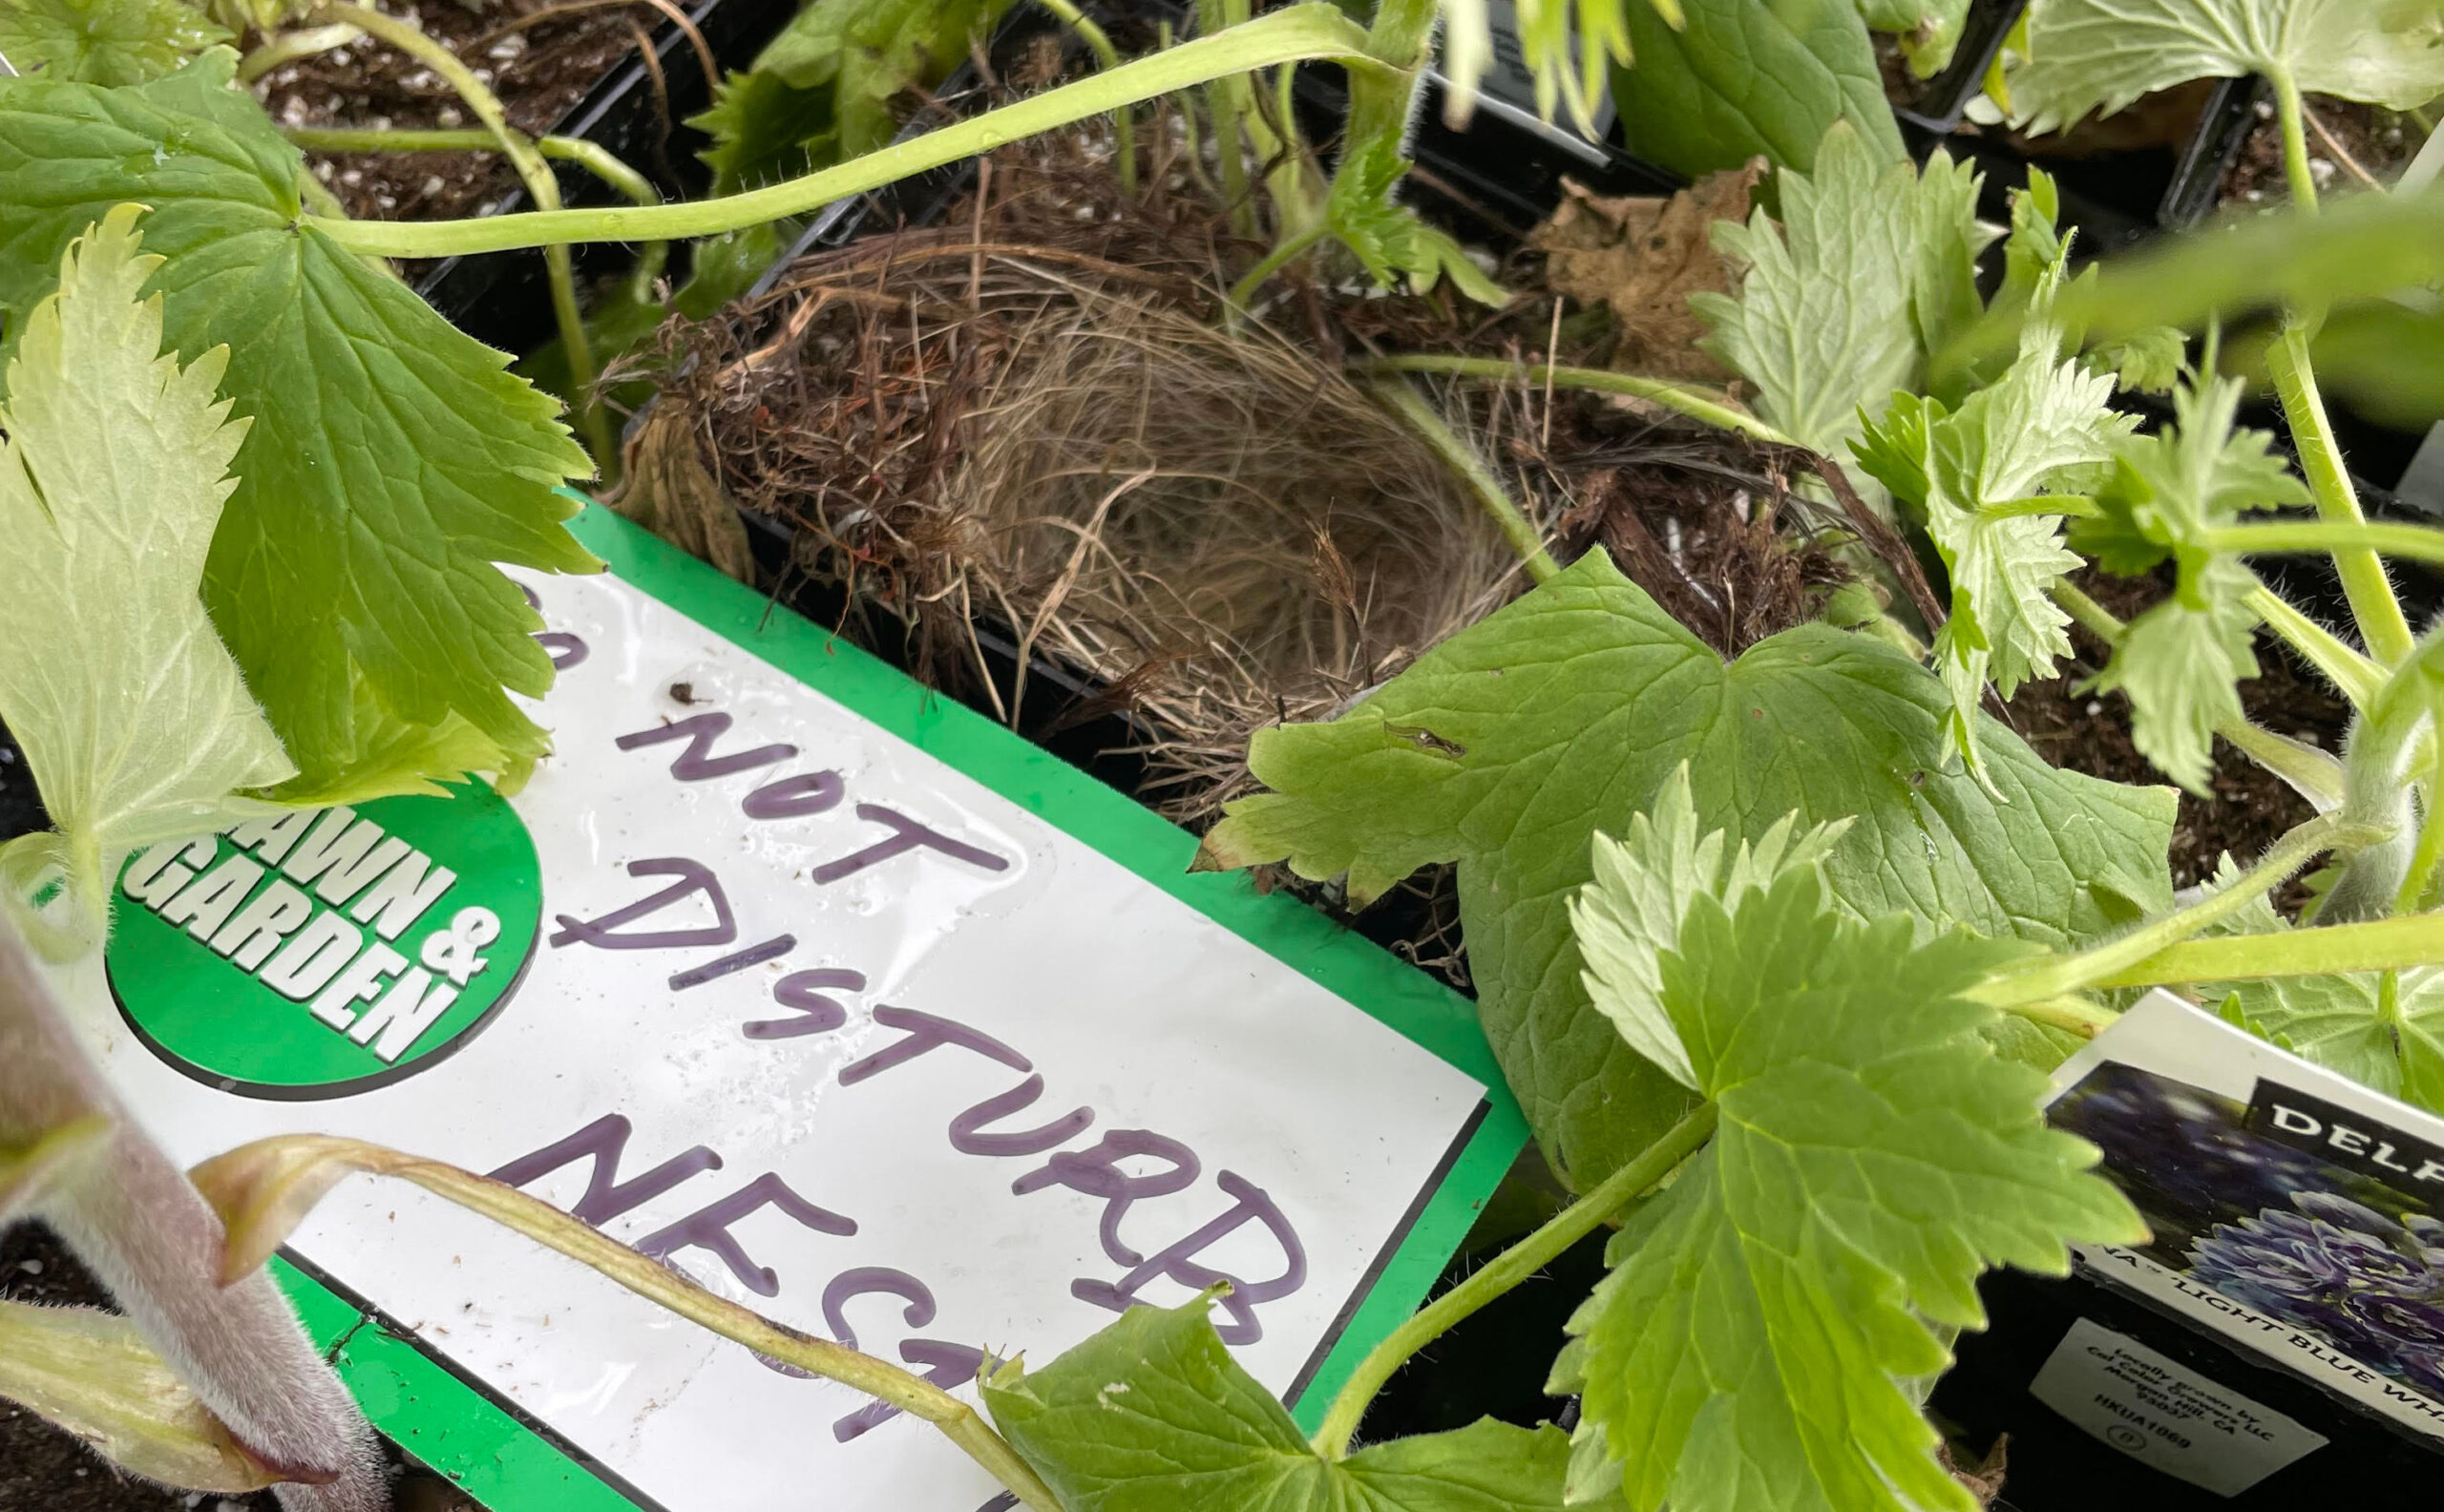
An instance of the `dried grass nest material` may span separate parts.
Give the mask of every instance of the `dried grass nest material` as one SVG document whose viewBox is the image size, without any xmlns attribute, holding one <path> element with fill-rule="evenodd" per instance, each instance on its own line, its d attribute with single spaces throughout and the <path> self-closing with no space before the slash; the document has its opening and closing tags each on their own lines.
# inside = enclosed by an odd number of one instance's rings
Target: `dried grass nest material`
<svg viewBox="0 0 2444 1512">
<path fill-rule="evenodd" d="M 1092 136 L 1043 139 L 995 156 L 979 195 L 939 226 L 872 237 L 801 262 L 760 302 L 664 332 L 665 391 L 632 441 L 622 510 L 747 577 L 738 506 L 792 527 L 795 569 L 847 589 L 852 615 L 889 614 L 904 623 L 916 677 L 979 694 L 1008 718 L 978 640 L 981 625 L 1106 690 L 1064 719 L 1126 708 L 1143 732 L 1144 797 L 1194 827 L 1248 787 L 1247 741 L 1263 724 L 1325 717 L 1527 587 L 1525 574 L 1479 505 L 1443 461 L 1343 373 L 1341 348 L 1381 339 L 1506 350 L 1484 315 L 1406 299 L 1350 301 L 1293 278 L 1266 326 L 1222 331 L 1216 289 L 1264 249 L 1233 242 L 1212 201 L 1177 168 L 1149 173 L 1150 194 L 1123 205 Z M 1691 436 L 1588 397 L 1475 384 L 1444 392 L 1443 408 L 1565 547 L 1597 544 L 1726 656 L 1809 615 L 1836 571 L 1808 520 L 1790 529 L 1794 461 L 1732 437 Z M 1541 339 L 1550 305 L 1521 301 Z"/>
<path fill-rule="evenodd" d="M 1243 784 L 1248 736 L 1265 723 L 1322 717 L 1527 586 L 1504 538 L 1441 460 L 1335 368 L 1261 327 L 1228 335 L 1158 258 L 1121 263 L 1054 246 L 959 244 L 930 232 L 870 240 L 797 272 L 758 321 L 715 323 L 688 333 L 697 362 L 632 442 L 626 509 L 719 561 L 744 560 L 721 531 L 728 499 L 798 528 L 795 565 L 909 624 L 920 678 L 970 682 L 999 705 L 973 624 L 996 623 L 1011 640 L 1108 687 L 1142 718 L 1153 797 L 1185 821 L 1206 817 Z"/>
</svg>

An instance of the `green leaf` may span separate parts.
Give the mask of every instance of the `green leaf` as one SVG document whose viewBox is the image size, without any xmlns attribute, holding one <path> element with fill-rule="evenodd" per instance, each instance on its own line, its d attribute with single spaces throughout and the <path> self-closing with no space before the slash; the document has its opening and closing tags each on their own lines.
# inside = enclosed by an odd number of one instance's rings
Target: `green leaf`
<svg viewBox="0 0 2444 1512">
<path fill-rule="evenodd" d="M 2244 1029 L 2383 1093 L 2444 1113 L 2444 969 L 2422 968 L 2395 973 L 2366 973 L 2200 984 L 2188 989 Z M 2292 928 L 2263 894 L 2206 932 L 2214 936 L 2286 933 Z M 2224 855 L 2209 889 L 2220 892 L 2239 878 L 2240 869 Z"/>
<path fill-rule="evenodd" d="M 0 716 L 22 747 L 63 843 L 58 851 L 86 921 L 100 925 L 111 860 L 125 850 L 217 829 L 233 811 L 233 794 L 284 781 L 294 769 L 207 617 L 197 591 L 246 428 L 215 394 L 229 353 L 211 348 L 183 369 L 163 354 L 163 301 L 138 292 L 162 259 L 138 253 L 137 205 L 120 205 L 70 244 L 58 266 L 55 292 L 31 306 L 5 375 L 5 409 L 0 409 L 0 539 L 7 540 L 11 581 L 0 604 Z"/>
<path fill-rule="evenodd" d="M 2144 94 L 2198 78 L 2259 75 L 2290 80 L 2297 89 L 2408 110 L 2444 93 L 2444 16 L 2430 0 L 2048 0 L 2031 10 L 2027 62 L 2009 76 L 2012 105 L 2023 129 L 2039 133 L 2060 129 L 2094 112 L 2110 115 Z"/>
<path fill-rule="evenodd" d="M 1941 1372 L 1950 1361 L 1933 1326 L 1982 1327 L 1975 1279 L 1990 1265 L 2066 1273 L 2066 1241 L 2137 1241 L 2146 1230 L 2125 1198 L 2090 1170 L 2097 1152 L 2043 1122 L 2044 1076 L 1993 1055 L 1978 1032 L 1994 1016 L 1962 997 L 1999 958 L 1997 944 L 1956 930 L 1916 946 L 1907 917 L 1860 923 L 1836 912 L 1815 869 L 1795 867 L 1731 905 L 1698 896 L 1663 968 L 1663 1002 L 1721 1120 L 1714 1140 L 1616 1235 L 1607 1257 L 1616 1266 L 1569 1325 L 1579 1340 L 1557 1366 L 1554 1387 L 1583 1392 L 1583 1438 L 1618 1446 L 1624 1496 L 1644 1512 L 1897 1512 L 1975 1505 L 1932 1452 L 1939 1438 L 1901 1382 Z"/>
<path fill-rule="evenodd" d="M 1620 840 L 1599 833 L 1593 838 L 1593 879 L 1570 901 L 1572 933 L 1586 966 L 1583 982 L 1595 1008 L 1609 1018 L 1632 1047 L 1685 1086 L 1696 1087 L 1697 1080 L 1661 1000 L 1660 956 L 1675 943 L 1692 900 L 1699 894 L 1729 902 L 1766 883 L 1785 866 L 1818 866 L 1851 823 L 1846 817 L 1796 835 L 1789 814 L 1769 827 L 1753 847 L 1743 840 L 1733 851 L 1720 829 L 1701 836 L 1685 763 L 1664 784 L 1650 812 L 1638 814 Z"/>
<path fill-rule="evenodd" d="M 1975 324 L 1984 311 L 1977 285 L 1977 260 L 1993 234 L 1976 219 L 1980 177 L 1967 161 L 1955 163 L 1940 149 L 1928 157 L 1911 202 L 1913 253 L 1912 320 L 1922 352 L 1937 351 Z"/>
<path fill-rule="evenodd" d="M 2115 375 L 2121 389 L 2167 395 L 2177 390 L 2187 364 L 2186 335 L 2176 327 L 2160 326 L 2138 331 L 2122 340 L 2099 345 L 2085 355 L 2093 369 Z"/>
<path fill-rule="evenodd" d="M 2254 579 L 2238 563 L 2219 560 L 2202 569 L 2189 588 L 2156 604 L 2131 620 L 2108 665 L 2092 682 L 2096 690 L 2123 693 L 2130 699 L 2133 745 L 2160 770 L 2195 794 L 2208 796 L 2214 725 L 2245 717 L 2236 684 L 2260 674 L 2253 648 L 2258 618 L 2243 597 Z"/>
<path fill-rule="evenodd" d="M 2205 535 L 2248 512 L 2307 501 L 2307 491 L 2274 452 L 2267 433 L 2234 426 L 2243 385 L 2234 379 L 2186 383 L 2174 394 L 2175 422 L 2153 435 L 2122 437 L 2115 443 L 2117 469 L 2096 498 L 2100 516 L 2074 523 L 2071 544 L 2111 571 L 2143 573 L 2170 556 L 2180 564 L 2176 594 L 2135 620 L 2096 686 L 2127 693 L 2133 704 L 2133 742 L 2160 769 L 2190 790 L 2203 794 L 2211 762 L 2211 730 L 2216 723 L 2243 715 L 2235 682 L 2259 674 L 2252 647 L 2257 617 L 2244 597 L 2255 581 L 2244 565 L 2212 552 Z"/>
<path fill-rule="evenodd" d="M 1999 724 L 1984 733 L 1989 774 L 2007 803 L 1946 769 L 1949 695 L 1930 674 L 1877 640 L 1811 624 L 1765 640 L 1729 666 L 1621 575 L 1599 550 L 1483 622 L 1450 638 L 1336 722 L 1266 730 L 1252 745 L 1252 767 L 1275 790 L 1238 801 L 1205 843 L 1204 864 L 1235 867 L 1286 858 L 1302 877 L 1347 875 L 1350 896 L 1362 904 L 1425 864 L 1458 861 L 1462 916 L 1488 1036 L 1556 1166 L 1582 1191 L 1651 1144 L 1686 1108 L 1686 1092 L 1630 1047 L 1586 998 L 1567 901 L 1591 876 L 1591 834 L 1626 832 L 1684 762 L 1700 818 L 1752 840 L 1787 812 L 1801 826 L 1857 817 L 1826 860 L 1827 876 L 1845 904 L 1871 917 L 1894 910 L 2052 945 L 2073 945 L 2171 900 L 2165 857 L 2174 795 L 2054 771 Z"/>
<path fill-rule="evenodd" d="M 1712 233 L 1717 251 L 1746 269 L 1737 298 L 1706 291 L 1690 296 L 1690 306 L 1711 329 L 1701 346 L 1756 386 L 1756 412 L 1803 446 L 1833 456 L 1860 428 L 1861 406 L 1881 408 L 1891 391 L 1909 387 L 1922 356 L 1914 335 L 1912 271 L 1917 260 L 1916 172 L 1904 160 L 1885 167 L 1855 132 L 1838 125 L 1826 136 L 1813 175 L 1786 169 L 1776 178 L 1781 212 L 1780 225 L 1759 206 L 1746 224 L 1717 220 Z"/>
<path fill-rule="evenodd" d="M 1858 0 L 1860 10 L 1870 30 L 1894 33 L 1914 78 L 1927 79 L 1941 72 L 1950 59 L 1958 42 L 1970 0 Z"/>
<path fill-rule="evenodd" d="M 590 467 L 545 396 L 502 370 L 507 359 L 463 336 L 392 278 L 335 246 L 303 219 L 296 187 L 302 161 L 248 96 L 228 87 L 234 57 L 219 49 L 178 75 L 118 91 L 37 79 L 0 79 L 0 307 L 20 315 L 49 291 L 66 242 L 117 202 L 147 203 L 146 245 L 166 257 L 147 286 L 162 296 L 168 342 L 189 361 L 219 345 L 229 348 L 223 388 L 253 425 L 235 465 L 239 476 L 205 566 L 204 603 L 290 753 L 308 772 L 344 773 L 364 750 L 353 691 L 360 677 L 399 721 L 438 726 L 454 711 L 514 760 L 542 753 L 547 741 L 507 690 L 538 696 L 550 684 L 550 663 L 529 636 L 541 622 L 494 561 L 565 572 L 598 568 L 560 523 L 579 506 L 556 486 Z"/>
<path fill-rule="evenodd" d="M 1396 200 L 1395 189 L 1412 165 L 1401 157 L 1399 139 L 1383 136 L 1369 142 L 1336 170 L 1325 203 L 1326 223 L 1334 236 L 1345 244 L 1380 285 L 1404 282 L 1414 292 L 1425 293 L 1447 274 L 1460 291 L 1473 300 L 1497 308 L 1508 304 L 1511 294 L 1479 269 L 1450 237 L 1425 224 L 1413 210 Z"/>
<path fill-rule="evenodd" d="M 989 31 L 1012 0 L 819 0 L 805 7 L 766 47 L 746 74 L 733 74 L 719 88 L 713 107 L 688 122 L 714 137 L 703 158 L 716 173 L 716 194 L 731 193 L 848 160 L 887 144 L 898 129 L 900 107 L 915 92 L 939 79 L 967 56 L 972 36 Z"/>
<path fill-rule="evenodd" d="M 806 89 L 795 88 L 771 72 L 732 72 L 717 85 L 711 105 L 685 123 L 711 138 L 698 157 L 713 171 L 713 194 L 732 194 L 812 172 L 841 160 L 831 85 Z M 817 14 L 819 7 L 801 12 L 802 17 Z"/>
<path fill-rule="evenodd" d="M 2174 395 L 2175 422 L 2152 435 L 2128 435 L 2117 442 L 2116 454 L 2128 466 L 2099 504 L 2112 514 L 2126 517 L 2142 536 L 2171 548 L 2177 556 L 2204 557 L 2201 537 L 2205 531 L 2236 522 L 2244 513 L 2309 502 L 2309 493 L 2273 448 L 2270 433 L 2235 425 L 2244 386 L 2238 378 L 2184 383 Z"/>
<path fill-rule="evenodd" d="M 1847 120 L 1872 163 L 1895 163 L 1905 157 L 1865 26 L 1853 7 L 1839 0 L 1801 7 L 1764 0 L 1683 0 L 1685 26 L 1675 27 L 1642 4 L 1623 7 L 1635 62 L 1612 74 L 1613 95 L 1628 150 L 1692 178 L 1740 166 L 1759 155 L 1780 169 L 1813 170 L 1828 129 Z"/>
<path fill-rule="evenodd" d="M 1953 696 L 1952 739 L 1970 767 L 1980 770 L 1977 708 L 1990 680 L 2006 700 L 2025 682 L 2051 676 L 2057 657 L 2069 655 L 2068 616 L 2051 598 L 2054 584 L 2081 562 L 2062 545 L 2062 514 L 1997 512 L 1997 507 L 2036 497 L 2111 458 L 2113 442 L 2133 425 L 2109 410 L 2113 381 L 2059 357 L 2059 330 L 2040 321 L 2024 327 L 2022 352 L 1997 382 L 1971 394 L 1953 414 L 1935 402 L 1896 399 L 1884 427 L 1870 427 L 1867 439 L 1853 449 L 1863 468 L 1922 512 L 1928 532 L 1950 574 L 1950 616 L 1934 640 L 1937 665 Z"/>
<path fill-rule="evenodd" d="M 144 82 L 171 73 L 198 53 L 230 35 L 182 0 L 0 0 L 0 52 L 22 74 L 41 73 L 46 79 L 116 86 Z"/>
<path fill-rule="evenodd" d="M 1549 1425 L 1531 1431 L 1485 1418 L 1460 1431 L 1380 1442 L 1338 1461 L 1323 1458 L 1300 1435 L 1286 1410 L 1240 1367 L 1218 1339 L 1200 1298 L 1176 1310 L 1138 1307 L 1039 1371 L 1005 1366 L 987 1380 L 982 1394 L 998 1428 L 1072 1512 L 1560 1512 L 1569 1450 L 1565 1434 Z"/>
</svg>

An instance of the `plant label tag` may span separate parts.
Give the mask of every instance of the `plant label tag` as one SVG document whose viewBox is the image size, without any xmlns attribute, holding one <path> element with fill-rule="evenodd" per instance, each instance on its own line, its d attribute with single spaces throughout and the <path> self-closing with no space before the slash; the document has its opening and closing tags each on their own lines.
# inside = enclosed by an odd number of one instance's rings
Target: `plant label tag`
<svg viewBox="0 0 2444 1512">
<path fill-rule="evenodd" d="M 1193 840 L 1129 800 L 596 507 L 573 526 L 612 573 L 530 581 L 558 679 L 536 710 L 555 746 L 522 788 L 503 797 L 482 783 L 276 816 L 138 852 L 120 874 L 106 970 L 71 985 L 91 1044 L 153 1133 L 184 1162 L 283 1132 L 343 1134 L 442 1160 L 516 1186 L 738 1304 L 899 1365 L 973 1402 L 979 1371 L 1021 1353 L 1042 1364 L 1139 1304 L 1176 1305 L 1227 1281 L 1212 1316 L 1226 1343 L 1312 1427 L 1359 1356 L 1416 1306 L 1526 1137 L 1465 1001 L 1308 908 L 1235 874 L 1189 875 Z M 292 1294 L 379 1426 L 496 1512 L 969 1511 L 1008 1503 L 990 1478 L 924 1422 L 679 1320 L 598 1274 L 411 1186 L 356 1178 L 313 1212 L 286 1254 Z"/>
<path fill-rule="evenodd" d="M 2444 1121 L 2263 1041 L 2160 989 L 2147 996 L 2057 1071 L 2050 1121 L 2099 1145 L 2102 1171 L 2126 1192 L 2153 1231 L 2143 1247 L 2074 1246 L 2081 1273 L 2138 1298 L 2434 1446 L 2444 1443 Z"/>
<path fill-rule="evenodd" d="M 2329 1441 L 2295 1420 L 2215 1382 L 2125 1335 L 2082 1317 L 2073 1325 L 2029 1387 L 2031 1394 L 2087 1433 L 2136 1460 L 2218 1495 L 2231 1497 Z"/>
</svg>

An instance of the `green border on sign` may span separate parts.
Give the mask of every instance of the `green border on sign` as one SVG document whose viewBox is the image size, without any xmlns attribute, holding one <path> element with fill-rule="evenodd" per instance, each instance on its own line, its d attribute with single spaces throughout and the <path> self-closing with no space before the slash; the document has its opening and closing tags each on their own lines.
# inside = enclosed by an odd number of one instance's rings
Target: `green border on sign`
<svg viewBox="0 0 2444 1512">
<path fill-rule="evenodd" d="M 600 506 L 590 505 L 568 524 L 573 535 L 623 580 L 1019 805 L 1268 953 L 1485 1085 L 1489 1108 L 1292 1407 L 1301 1430 L 1312 1433 L 1362 1355 L 1418 1308 L 1529 1134 L 1467 999 L 1296 899 L 1259 894 L 1246 873 L 1190 873 L 1196 839 L 1131 799 L 957 702 L 924 688 L 902 673 Z M 415 1457 L 499 1512 L 619 1512 L 629 1500 L 412 1344 L 369 1325 L 356 1307 L 294 1267 L 282 1265 L 279 1277 L 371 1419 Z"/>
</svg>

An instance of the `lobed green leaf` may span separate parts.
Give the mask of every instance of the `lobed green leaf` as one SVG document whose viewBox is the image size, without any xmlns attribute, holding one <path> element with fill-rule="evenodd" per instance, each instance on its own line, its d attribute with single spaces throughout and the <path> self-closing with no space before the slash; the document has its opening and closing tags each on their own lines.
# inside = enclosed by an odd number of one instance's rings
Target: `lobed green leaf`
<svg viewBox="0 0 2444 1512">
<path fill-rule="evenodd" d="M 274 726 L 310 783 L 341 783 L 367 755 L 355 693 L 360 680 L 400 722 L 439 726 L 454 713 L 495 746 L 500 766 L 542 753 L 546 739 L 509 693 L 541 694 L 552 669 L 530 635 L 541 622 L 495 561 L 564 572 L 598 568 L 560 523 L 579 506 L 557 488 L 590 466 L 556 418 L 558 405 L 503 370 L 507 359 L 460 334 L 389 274 L 341 250 L 304 219 L 296 190 L 303 161 L 249 97 L 228 87 L 234 57 L 219 50 L 175 75 L 120 90 L 36 78 L 0 79 L 0 307 L 15 321 L 50 291 L 67 242 L 116 203 L 147 203 L 146 245 L 165 257 L 147 285 L 161 297 L 168 343 L 190 361 L 217 346 L 228 348 L 223 388 L 251 428 L 234 464 L 239 477 L 205 564 L 203 600 Z"/>
<path fill-rule="evenodd" d="M 41 73 L 47 79 L 112 86 L 140 83 L 170 74 L 205 49 L 229 39 L 230 34 L 183 0 L 0 0 L 0 53 L 21 74 Z"/>
<path fill-rule="evenodd" d="M 1763 640 L 1728 666 L 1595 551 L 1496 615 L 1448 640 L 1336 722 L 1262 731 L 1251 748 L 1254 772 L 1274 790 L 1236 802 L 1204 845 L 1204 865 L 1237 866 L 1282 860 L 1310 879 L 1346 874 L 1352 900 L 1364 903 L 1424 864 L 1458 861 L 1462 914 L 1487 1034 L 1546 1149 L 1570 1183 L 1582 1191 L 1645 1148 L 1687 1109 L 1688 1091 L 1631 1047 L 1587 997 L 1567 903 L 1592 873 L 1592 834 L 1626 832 L 1684 762 L 1699 817 L 1752 841 L 1787 813 L 1801 827 L 1856 816 L 1824 861 L 1836 895 L 1868 917 L 1893 911 L 2049 945 L 2073 946 L 2171 901 L 2166 860 L 2174 795 L 2054 770 L 1998 724 L 1983 733 L 1991 792 L 1947 766 L 1950 700 L 1940 682 L 1888 645 L 1817 624 Z"/>
<path fill-rule="evenodd" d="M 2431 0 L 2044 0 L 2031 8 L 2026 63 L 2008 76 L 2014 116 L 2028 132 L 2054 132 L 2092 113 L 2110 116 L 2145 94 L 2198 78 L 2258 75 L 2287 80 L 2297 89 L 2408 110 L 2444 93 L 2444 16 Z"/>
<path fill-rule="evenodd" d="M 1487 1419 L 1453 1432 L 1389 1440 L 1335 1461 L 1314 1450 L 1280 1403 L 1236 1363 L 1214 1332 L 1202 1298 L 1174 1310 L 1137 1307 L 1039 1371 L 1007 1365 L 985 1381 L 983 1396 L 998 1428 L 1073 1512 L 1560 1512 L 1569 1450 L 1565 1434 L 1549 1425 L 1531 1431 Z"/>
<path fill-rule="evenodd" d="M 211 830 L 242 808 L 234 793 L 284 781 L 294 769 L 207 616 L 198 591 L 246 428 L 215 392 L 229 356 L 224 347 L 202 351 L 184 368 L 163 353 L 163 298 L 138 293 L 163 259 L 139 253 L 138 206 L 119 205 L 74 240 L 54 264 L 55 289 L 30 307 L 0 388 L 0 537 L 9 543 L 11 583 L 0 603 L 0 716 L 23 748 L 60 839 L 49 853 L 64 865 L 88 933 L 98 939 L 112 858 L 132 848 Z"/>
<path fill-rule="evenodd" d="M 1912 1512 L 1975 1504 L 1933 1454 L 1938 1437 L 1902 1383 L 1947 1367 L 1943 1330 L 1983 1326 L 1975 1278 L 2001 1263 L 2058 1275 L 2068 1270 L 2066 1241 L 2136 1241 L 2145 1229 L 2118 1191 L 2088 1171 L 2097 1152 L 2043 1123 L 2043 1074 L 1994 1055 L 1979 1033 L 1992 1016 L 1963 997 L 2010 948 L 1956 930 L 1915 944 L 1916 925 L 1901 915 L 1864 924 L 1836 911 L 1815 868 L 1796 865 L 1729 904 L 1700 894 L 1662 963 L 1662 1001 L 1721 1121 L 1715 1138 L 1612 1242 L 1610 1273 L 1570 1323 L 1574 1341 L 1556 1367 L 1554 1389 L 1582 1392 L 1581 1458 L 1617 1461 L 1620 1492 L 1640 1512 Z M 1582 1463 L 1581 1482 L 1604 1480 Z"/>
</svg>

